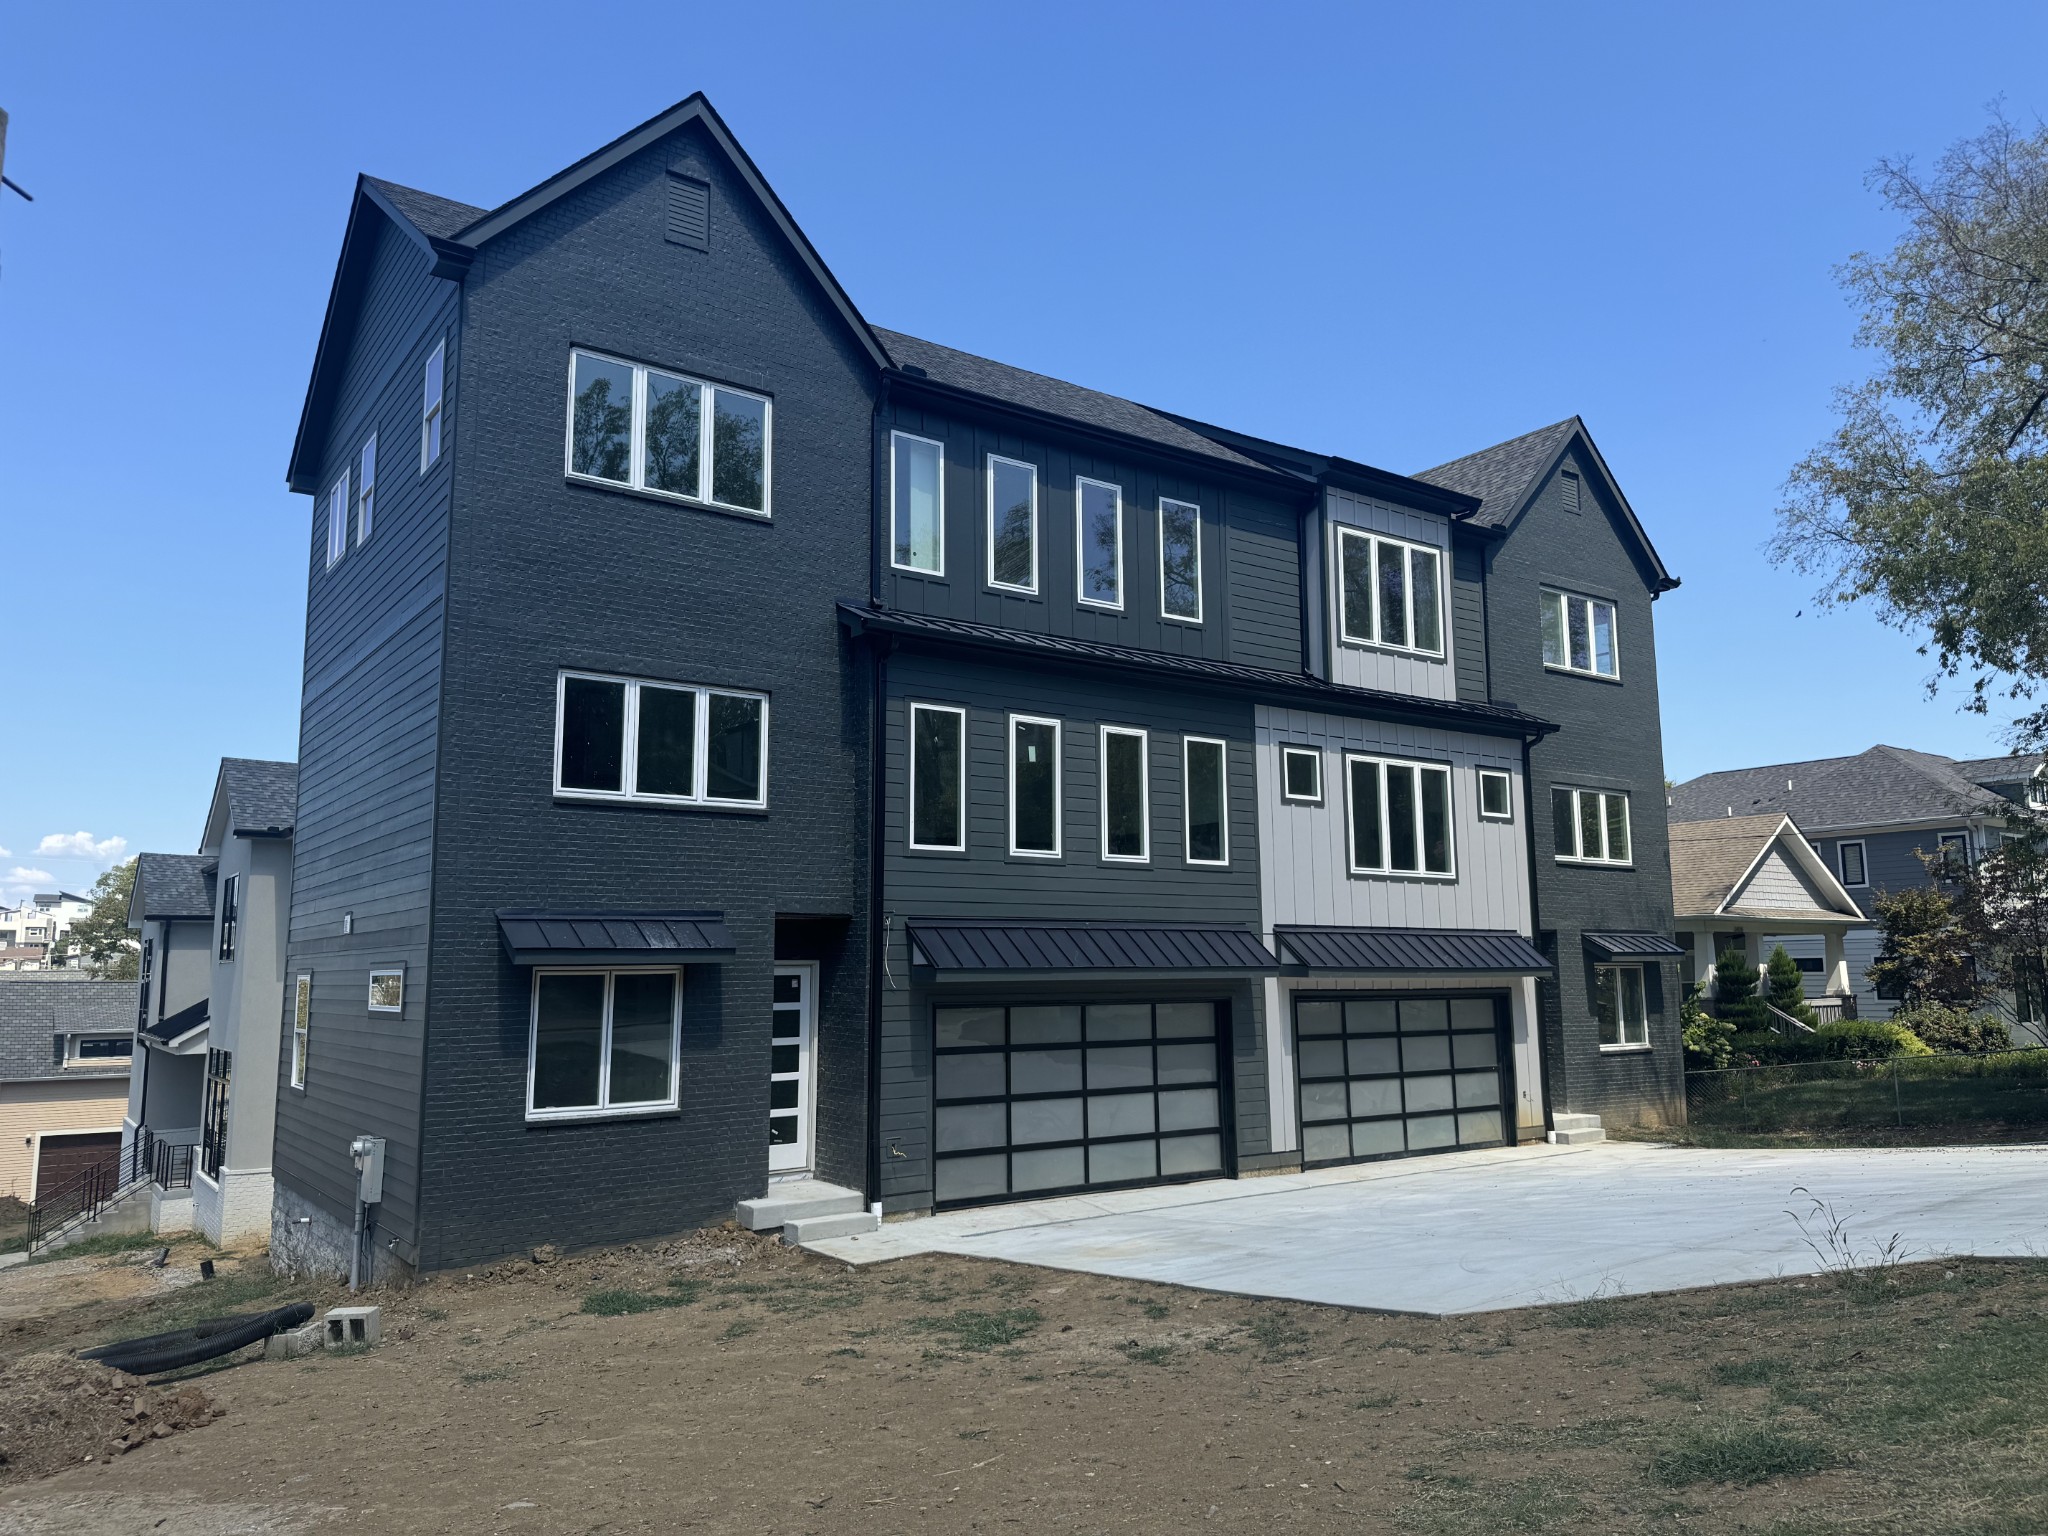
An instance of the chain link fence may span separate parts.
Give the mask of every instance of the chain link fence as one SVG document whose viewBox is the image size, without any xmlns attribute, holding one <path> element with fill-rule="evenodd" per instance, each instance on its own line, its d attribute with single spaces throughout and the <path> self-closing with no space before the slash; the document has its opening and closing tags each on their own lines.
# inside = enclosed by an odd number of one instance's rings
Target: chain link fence
<svg viewBox="0 0 2048 1536">
<path fill-rule="evenodd" d="M 1984 1055 L 1950 1054 L 1865 1061 L 1831 1060 L 1690 1072 L 1686 1076 L 1688 1119 L 1694 1125 L 1762 1132 L 1806 1132 L 1868 1127 L 1981 1125 L 2040 1126 L 2048 1139 L 2048 1047 Z"/>
</svg>

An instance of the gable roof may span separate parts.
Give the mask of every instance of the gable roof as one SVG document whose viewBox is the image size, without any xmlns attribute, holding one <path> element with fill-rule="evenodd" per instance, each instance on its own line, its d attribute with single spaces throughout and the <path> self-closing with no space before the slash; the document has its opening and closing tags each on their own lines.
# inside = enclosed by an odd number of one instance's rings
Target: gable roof
<svg viewBox="0 0 2048 1536">
<path fill-rule="evenodd" d="M 129 909 L 130 927 L 150 919 L 211 919 L 213 914 L 212 861 L 202 855 L 144 853 L 137 855 L 137 871 Z"/>
<path fill-rule="evenodd" d="M 1506 529 L 1517 519 L 1569 449 L 1579 444 L 1623 514 L 1624 522 L 1652 571 L 1652 592 L 1674 589 L 1680 581 L 1669 573 L 1581 419 L 1577 415 L 1424 471 L 1418 471 L 1413 478 L 1479 498 L 1481 505 L 1470 521 L 1479 526 Z"/>
<path fill-rule="evenodd" d="M 128 1063 L 114 1059 L 102 1065 L 66 1067 L 59 1063 L 54 1046 L 55 1036 L 78 1034 L 128 1035 L 135 1025 L 136 982 L 92 979 L 76 980 L 61 973 L 32 973 L 13 977 L 0 987 L 0 1081 L 128 1076 Z"/>
<path fill-rule="evenodd" d="M 1706 774 L 1675 787 L 1670 796 L 1672 821 L 1694 821 L 1769 812 L 1793 816 L 1802 826 L 1818 829 L 1847 829 L 2011 813 L 2013 804 L 1960 771 L 1963 765 L 1936 755 L 1880 744 L 1853 756 L 1778 764 Z"/>
<path fill-rule="evenodd" d="M 1780 812 L 1669 824 L 1674 917 L 1725 917 L 1849 923 L 1865 922 L 1861 911 L 1790 817 Z M 1781 850 L 1804 880 L 1811 899 L 1803 905 L 1787 904 L 1779 895 L 1753 889 L 1753 881 L 1774 850 Z"/>
<path fill-rule="evenodd" d="M 1972 782 L 1987 786 L 1998 784 L 2023 784 L 2040 774 L 2048 755 L 2035 754 L 2009 754 L 2001 757 L 1953 761 L 1954 769 Z"/>
<path fill-rule="evenodd" d="M 219 829 L 227 836 L 290 836 L 294 829 L 298 772 L 296 763 L 232 758 L 223 758 L 218 773 L 214 800 L 208 822 L 208 839 L 212 836 L 224 809 L 226 822 Z"/>
</svg>

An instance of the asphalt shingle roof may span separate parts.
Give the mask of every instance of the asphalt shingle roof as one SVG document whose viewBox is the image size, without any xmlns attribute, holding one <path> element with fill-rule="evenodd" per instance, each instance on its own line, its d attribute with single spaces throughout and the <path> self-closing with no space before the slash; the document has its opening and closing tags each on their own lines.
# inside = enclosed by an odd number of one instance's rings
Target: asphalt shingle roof
<svg viewBox="0 0 2048 1536">
<path fill-rule="evenodd" d="M 220 773 L 229 808 L 228 832 L 232 835 L 274 835 L 291 833 L 294 827 L 298 770 L 296 763 L 232 758 L 222 759 Z"/>
<path fill-rule="evenodd" d="M 91 1067 L 64 1067 L 56 1061 L 55 1036 L 86 1033 L 124 1035 L 132 1031 L 137 1003 L 137 983 L 129 981 L 51 979 L 33 973 L 11 977 L 0 985 L 0 1080 L 11 1081 L 127 1075 L 127 1064 L 113 1061 Z"/>
<path fill-rule="evenodd" d="M 423 233 L 433 238 L 451 238 L 462 229 L 484 216 L 489 210 L 471 206 L 416 189 L 368 176 L 363 179 L 381 194 Z"/>
<path fill-rule="evenodd" d="M 1438 466 L 1417 472 L 1413 478 L 1481 499 L 1482 505 L 1470 520 L 1479 526 L 1503 526 L 1520 504 L 1532 484 L 1582 424 L 1576 416 Z"/>
<path fill-rule="evenodd" d="M 1880 744 L 1854 756 L 1778 764 L 1703 775 L 1678 786 L 1671 794 L 1670 816 L 1673 823 L 1770 813 L 1791 815 L 1801 827 L 1811 830 L 1870 826 L 2010 811 L 2012 804 L 1971 779 L 1953 759 Z"/>
<path fill-rule="evenodd" d="M 2010 754 L 1993 758 L 1953 761 L 1954 769 L 1972 782 L 1982 785 L 2023 783 L 2033 777 L 2044 761 L 2044 754 Z"/>
<path fill-rule="evenodd" d="M 135 909 L 145 918 L 211 918 L 213 914 L 212 860 L 201 855 L 142 853 L 137 858 Z"/>
</svg>

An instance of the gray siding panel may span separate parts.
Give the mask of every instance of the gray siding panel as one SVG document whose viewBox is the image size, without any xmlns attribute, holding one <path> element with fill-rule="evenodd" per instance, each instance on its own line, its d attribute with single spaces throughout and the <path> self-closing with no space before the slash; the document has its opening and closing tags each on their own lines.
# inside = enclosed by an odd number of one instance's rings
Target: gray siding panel
<svg viewBox="0 0 2048 1536">
<path fill-rule="evenodd" d="M 1453 660 L 1456 676 L 1456 696 L 1463 702 L 1490 702 L 1487 651 L 1485 572 L 1483 551 L 1468 541 L 1454 539 L 1450 603 L 1454 646 Z"/>
<path fill-rule="evenodd" d="M 1462 637 L 1458 634 L 1454 609 L 1444 615 L 1445 656 L 1434 658 L 1341 640 L 1336 546 L 1338 526 L 1367 529 L 1415 543 L 1434 546 L 1446 554 L 1441 566 L 1449 567 L 1450 530 L 1447 519 L 1332 489 L 1325 497 L 1323 564 L 1326 568 L 1330 680 L 1342 684 L 1441 699 L 1457 698 L 1456 662 Z M 1453 571 L 1442 569 L 1442 579 L 1449 582 Z"/>
<path fill-rule="evenodd" d="M 1293 509 L 1235 493 L 1228 499 L 1230 661 L 1294 671 L 1304 667 L 1299 516 Z"/>
</svg>

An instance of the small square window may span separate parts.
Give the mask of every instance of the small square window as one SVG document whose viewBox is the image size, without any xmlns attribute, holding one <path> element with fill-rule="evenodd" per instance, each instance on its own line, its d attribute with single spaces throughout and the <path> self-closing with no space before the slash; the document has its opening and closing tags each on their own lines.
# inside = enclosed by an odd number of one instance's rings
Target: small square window
<svg viewBox="0 0 2048 1536">
<path fill-rule="evenodd" d="M 1316 748 L 1285 746 L 1281 750 L 1283 799 L 1299 803 L 1320 804 L 1323 798 L 1321 781 L 1322 753 Z"/>
<path fill-rule="evenodd" d="M 1480 770 L 1478 775 L 1479 793 L 1479 815 L 1483 820 L 1512 821 L 1512 783 L 1509 773 L 1496 770 Z"/>
<path fill-rule="evenodd" d="M 401 1013 L 403 1008 L 404 972 L 402 967 L 373 968 L 369 976 L 368 1009 L 374 1012 Z"/>
</svg>

